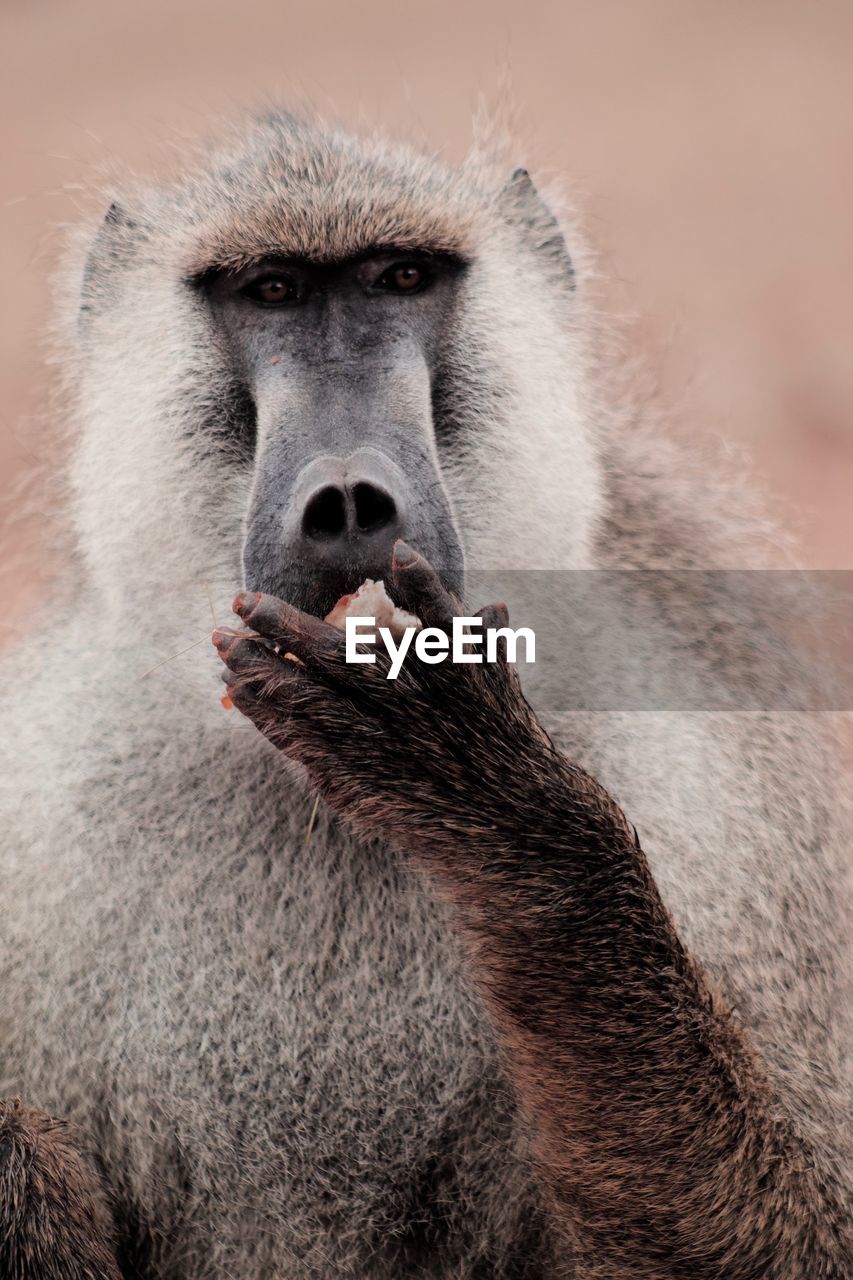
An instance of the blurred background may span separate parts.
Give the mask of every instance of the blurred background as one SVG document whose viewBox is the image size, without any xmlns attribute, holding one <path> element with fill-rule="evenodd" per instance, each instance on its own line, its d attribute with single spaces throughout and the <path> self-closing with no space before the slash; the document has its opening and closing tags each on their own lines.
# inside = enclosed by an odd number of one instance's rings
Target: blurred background
<svg viewBox="0 0 853 1280">
<path fill-rule="evenodd" d="M 853 4 L 848 0 L 523 0 L 241 0 L 3 0 L 0 4 L 0 132 L 3 152 L 0 240 L 2 274 L 0 483 L 5 506 L 16 508 L 21 475 L 43 456 L 46 375 L 41 336 L 51 310 L 61 225 L 99 212 L 86 189 L 103 168 L 128 166 L 154 174 L 173 165 L 186 141 L 215 132 L 219 118 L 269 103 L 312 104 L 353 124 L 382 125 L 395 134 L 412 135 L 452 159 L 465 152 L 478 99 L 513 101 L 518 129 L 518 161 L 550 179 L 559 174 L 578 201 L 600 259 L 610 306 L 629 321 L 629 344 L 647 353 L 682 422 L 750 449 L 754 471 L 799 539 L 799 562 L 812 568 L 853 567 Z M 11 614 L 23 612 L 47 556 L 36 519 L 7 531 L 0 553 L 0 588 Z"/>
</svg>

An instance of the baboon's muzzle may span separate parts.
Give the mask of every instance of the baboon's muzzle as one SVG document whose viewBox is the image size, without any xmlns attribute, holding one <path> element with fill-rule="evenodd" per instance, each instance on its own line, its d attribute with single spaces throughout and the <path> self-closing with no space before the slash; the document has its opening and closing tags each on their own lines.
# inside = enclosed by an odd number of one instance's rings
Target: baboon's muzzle
<svg viewBox="0 0 853 1280">
<path fill-rule="evenodd" d="M 259 453 L 243 553 L 246 588 L 274 593 L 317 615 L 327 612 L 342 594 L 352 591 L 366 578 L 387 577 L 394 540 L 404 538 L 432 561 L 450 591 L 462 592 L 463 556 L 433 442 L 429 381 L 416 367 L 370 367 L 328 369 L 285 386 L 274 424 L 259 417 Z"/>
</svg>

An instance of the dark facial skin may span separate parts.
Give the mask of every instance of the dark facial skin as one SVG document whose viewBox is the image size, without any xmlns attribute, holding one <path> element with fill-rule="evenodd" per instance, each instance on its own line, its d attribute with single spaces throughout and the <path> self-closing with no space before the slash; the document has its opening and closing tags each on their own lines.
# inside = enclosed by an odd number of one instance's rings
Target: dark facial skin
<svg viewBox="0 0 853 1280">
<path fill-rule="evenodd" d="M 243 553 L 246 588 L 283 596 L 322 616 L 344 592 L 353 590 L 367 577 L 380 578 L 387 572 L 394 539 L 403 536 L 422 548 L 439 569 L 447 589 L 459 592 L 462 580 L 462 552 L 435 451 L 432 396 L 443 345 L 450 328 L 463 265 L 447 257 L 391 251 L 329 265 L 271 258 L 236 273 L 216 272 L 203 282 L 214 316 L 226 339 L 236 374 L 254 404 L 257 429 L 255 477 Z"/>
</svg>

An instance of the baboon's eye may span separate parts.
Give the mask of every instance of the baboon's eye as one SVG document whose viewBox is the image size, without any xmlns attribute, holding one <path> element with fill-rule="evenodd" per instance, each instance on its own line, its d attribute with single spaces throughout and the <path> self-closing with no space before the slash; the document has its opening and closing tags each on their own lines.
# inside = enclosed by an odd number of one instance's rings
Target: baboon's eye
<svg viewBox="0 0 853 1280">
<path fill-rule="evenodd" d="M 240 289 L 241 295 L 256 303 L 267 306 L 276 306 L 303 301 L 307 293 L 307 286 L 302 282 L 280 272 L 269 272 L 251 281 Z"/>
<path fill-rule="evenodd" d="M 400 262 L 392 265 L 386 269 L 374 284 L 374 288 L 384 291 L 398 293 L 414 293 L 422 290 L 429 281 L 429 272 L 423 265 L 413 262 Z"/>
</svg>

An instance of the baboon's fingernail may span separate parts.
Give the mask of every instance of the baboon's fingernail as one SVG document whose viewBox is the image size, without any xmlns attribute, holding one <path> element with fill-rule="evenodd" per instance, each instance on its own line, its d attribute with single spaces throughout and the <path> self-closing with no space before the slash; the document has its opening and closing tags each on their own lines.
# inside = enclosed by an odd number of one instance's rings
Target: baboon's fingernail
<svg viewBox="0 0 853 1280">
<path fill-rule="evenodd" d="M 394 546 L 393 555 L 394 566 L 401 568 L 411 567 L 418 559 L 418 554 L 409 544 L 402 540 L 397 540 Z"/>
<path fill-rule="evenodd" d="M 218 628 L 212 635 L 212 641 L 218 652 L 222 653 L 227 647 L 229 642 L 233 637 L 228 636 Z"/>
<path fill-rule="evenodd" d="M 232 607 L 234 613 L 241 617 L 246 618 L 251 615 L 259 602 L 261 597 L 259 593 L 241 591 L 234 599 Z"/>
</svg>

